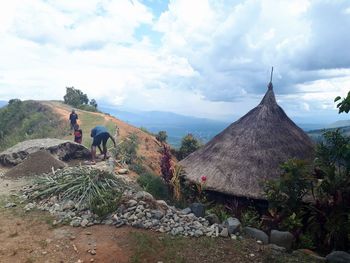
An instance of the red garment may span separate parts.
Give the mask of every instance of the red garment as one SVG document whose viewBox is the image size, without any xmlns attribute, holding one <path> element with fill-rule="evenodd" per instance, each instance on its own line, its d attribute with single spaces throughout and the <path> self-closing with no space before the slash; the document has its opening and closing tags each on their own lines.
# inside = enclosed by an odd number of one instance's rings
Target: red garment
<svg viewBox="0 0 350 263">
<path fill-rule="evenodd" d="M 81 144 L 82 142 L 82 131 L 80 128 L 79 130 L 75 130 L 74 133 L 74 142 Z"/>
</svg>

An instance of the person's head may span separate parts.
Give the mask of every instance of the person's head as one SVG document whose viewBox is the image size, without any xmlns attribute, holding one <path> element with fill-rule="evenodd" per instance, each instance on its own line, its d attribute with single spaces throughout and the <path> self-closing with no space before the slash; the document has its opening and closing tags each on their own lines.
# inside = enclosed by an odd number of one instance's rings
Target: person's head
<svg viewBox="0 0 350 263">
<path fill-rule="evenodd" d="M 75 113 L 75 111 L 76 110 L 72 109 L 72 113 Z"/>
<path fill-rule="evenodd" d="M 79 129 L 79 125 L 77 124 L 74 125 L 74 130 L 78 130 Z"/>
</svg>

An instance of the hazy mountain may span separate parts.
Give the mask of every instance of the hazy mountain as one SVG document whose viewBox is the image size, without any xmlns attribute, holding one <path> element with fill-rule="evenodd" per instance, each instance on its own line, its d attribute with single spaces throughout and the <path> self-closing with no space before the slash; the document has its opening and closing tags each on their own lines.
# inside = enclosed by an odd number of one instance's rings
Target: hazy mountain
<svg viewBox="0 0 350 263">
<path fill-rule="evenodd" d="M 327 128 L 332 128 L 343 127 L 350 126 L 350 120 L 340 120 L 338 121 L 337 121 L 328 125 L 327 124 Z"/>
<path fill-rule="evenodd" d="M 0 108 L 6 105 L 7 105 L 7 103 L 9 102 L 5 101 L 0 100 Z"/>
<path fill-rule="evenodd" d="M 173 146 L 177 147 L 181 144 L 181 140 L 186 134 L 191 133 L 201 140 L 204 143 L 210 140 L 238 118 L 232 118 L 232 122 L 227 122 L 217 121 L 209 119 L 186 116 L 169 112 L 151 111 L 141 111 L 135 112 L 119 110 L 115 108 L 106 106 L 99 106 L 99 109 L 135 126 L 139 127 L 143 127 L 152 132 L 156 133 L 161 130 L 165 130 L 168 135 L 168 142 Z M 306 131 L 320 129 L 326 126 L 322 124 L 302 123 L 298 123 L 299 127 Z"/>
<path fill-rule="evenodd" d="M 168 142 L 175 147 L 179 146 L 183 137 L 189 133 L 191 133 L 205 143 L 229 125 L 231 123 L 217 121 L 203 118 L 199 118 L 181 115 L 169 112 L 151 111 L 128 112 L 105 106 L 99 106 L 99 109 L 104 112 L 108 113 L 126 122 L 138 127 L 143 127 L 151 132 L 156 133 L 162 130 L 166 131 L 168 135 Z"/>
</svg>

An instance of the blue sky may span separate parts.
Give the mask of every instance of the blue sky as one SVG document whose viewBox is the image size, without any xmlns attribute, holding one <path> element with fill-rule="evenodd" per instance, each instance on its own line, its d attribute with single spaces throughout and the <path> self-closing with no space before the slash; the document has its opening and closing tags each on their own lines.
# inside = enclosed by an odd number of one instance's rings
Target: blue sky
<svg viewBox="0 0 350 263">
<path fill-rule="evenodd" d="M 86 0 L 82 1 L 60 0 L 13 0 L 2 4 L 0 15 L 0 100 L 7 100 L 15 97 L 23 99 L 62 99 L 66 86 L 74 86 L 101 103 L 114 105 L 120 109 L 155 110 L 175 112 L 180 114 L 226 120 L 241 116 L 259 103 L 266 89 L 271 67 L 276 67 L 273 81 L 278 101 L 290 117 L 300 122 L 325 123 L 340 119 L 347 119 L 348 115 L 338 115 L 333 100 L 338 95 L 345 96 L 350 89 L 350 52 L 348 47 L 350 42 L 350 2 L 346 0 L 202 0 Z"/>
</svg>

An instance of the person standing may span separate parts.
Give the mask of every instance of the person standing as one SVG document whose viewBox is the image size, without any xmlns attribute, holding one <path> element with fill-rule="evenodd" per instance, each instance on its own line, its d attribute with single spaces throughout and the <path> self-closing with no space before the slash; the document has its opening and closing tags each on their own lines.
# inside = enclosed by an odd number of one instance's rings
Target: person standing
<svg viewBox="0 0 350 263">
<path fill-rule="evenodd" d="M 74 130 L 76 123 L 77 125 L 78 116 L 75 112 L 75 110 L 73 109 L 69 117 L 71 128 L 71 130 L 75 131 Z"/>
<path fill-rule="evenodd" d="M 102 126 L 95 126 L 91 131 L 91 136 L 93 140 L 91 148 L 91 154 L 92 158 L 91 160 L 91 164 L 95 164 L 96 163 L 95 158 L 96 160 L 96 147 L 98 147 L 102 155 L 103 154 L 104 155 L 103 160 L 105 160 L 107 156 L 107 147 L 106 145 L 109 138 L 111 139 L 114 145 L 114 147 L 116 147 L 116 143 L 113 137 L 114 136 L 111 136 L 106 127 Z M 101 142 L 102 144 L 102 148 L 104 149 L 101 149 Z"/>
<path fill-rule="evenodd" d="M 83 133 L 81 129 L 80 129 L 78 124 L 75 124 L 74 129 L 74 142 L 81 144 L 82 143 L 82 139 Z"/>
</svg>

